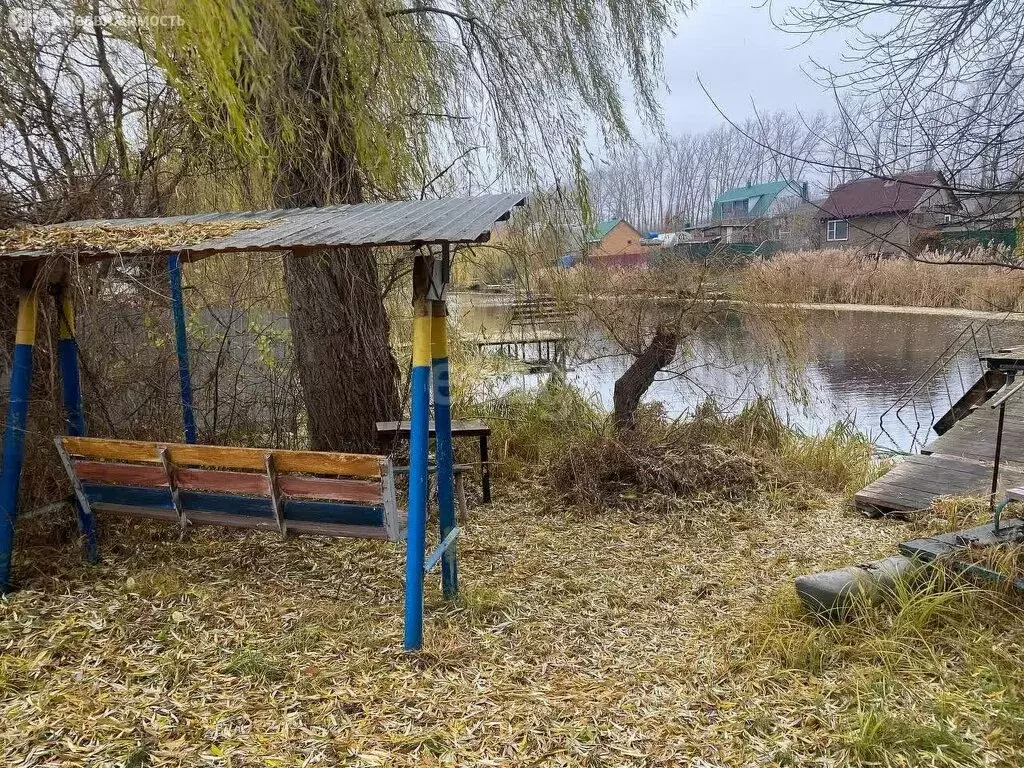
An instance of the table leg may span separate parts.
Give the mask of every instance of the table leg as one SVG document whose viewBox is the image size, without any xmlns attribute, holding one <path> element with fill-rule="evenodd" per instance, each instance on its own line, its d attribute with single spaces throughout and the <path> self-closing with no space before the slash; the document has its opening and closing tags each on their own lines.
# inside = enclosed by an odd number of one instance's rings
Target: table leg
<svg viewBox="0 0 1024 768">
<path fill-rule="evenodd" d="M 488 436 L 483 434 L 480 438 L 480 448 L 481 470 L 482 481 L 483 503 L 487 504 L 491 502 L 491 483 L 488 453 Z"/>
</svg>

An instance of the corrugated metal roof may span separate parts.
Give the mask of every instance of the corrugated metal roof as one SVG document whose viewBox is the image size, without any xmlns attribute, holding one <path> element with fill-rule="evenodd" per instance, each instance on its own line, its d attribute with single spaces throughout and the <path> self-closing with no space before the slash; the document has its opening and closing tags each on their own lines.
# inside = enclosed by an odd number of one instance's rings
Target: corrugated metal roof
<svg viewBox="0 0 1024 768">
<path fill-rule="evenodd" d="M 119 256 L 161 253 L 177 253 L 197 257 L 224 252 L 296 250 L 344 246 L 375 245 L 411 246 L 435 243 L 471 243 L 486 242 L 496 222 L 507 219 L 514 208 L 525 203 L 526 195 L 514 193 L 448 199 L 342 205 L 314 208 L 214 213 L 168 217 L 124 219 L 90 220 L 51 225 L 63 228 L 95 226 L 123 227 L 205 223 L 223 221 L 255 220 L 271 222 L 262 228 L 241 230 L 229 236 L 199 242 L 147 248 L 143 245 L 127 251 L 94 251 L 82 255 L 93 259 Z M 43 251 L 21 251 L 2 255 L 9 259 L 33 259 L 49 255 Z"/>
<path fill-rule="evenodd" d="M 784 180 L 780 180 L 730 189 L 722 193 L 715 199 L 714 203 L 733 202 L 768 195 L 773 199 L 789 186 L 791 186 L 791 182 Z"/>
</svg>

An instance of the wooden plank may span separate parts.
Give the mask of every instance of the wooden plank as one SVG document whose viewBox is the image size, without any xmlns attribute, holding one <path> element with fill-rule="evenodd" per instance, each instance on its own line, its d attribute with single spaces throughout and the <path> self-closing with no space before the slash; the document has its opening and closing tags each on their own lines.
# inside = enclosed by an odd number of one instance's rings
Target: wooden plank
<svg viewBox="0 0 1024 768">
<path fill-rule="evenodd" d="M 491 435 L 491 429 L 487 423 L 480 419 L 454 420 L 452 424 L 452 433 L 454 437 L 474 437 L 487 436 Z M 383 437 L 393 437 L 396 433 L 403 438 L 408 438 L 410 434 L 410 421 L 399 422 L 395 421 L 376 422 L 377 434 Z M 435 435 L 435 422 L 429 421 L 429 432 L 431 436 Z"/>
<path fill-rule="evenodd" d="M 291 533 L 318 535 L 339 538 L 359 538 L 387 540 L 388 536 L 384 528 L 375 526 L 346 525 L 305 521 L 289 522 L 289 529 Z M 277 524 L 273 519 L 204 512 L 189 512 L 189 522 L 193 525 L 212 525 L 278 532 Z M 91 505 L 95 511 L 141 518 L 177 522 L 175 510 L 117 504 L 99 503 Z"/>
<path fill-rule="evenodd" d="M 267 477 L 262 474 L 217 470 L 186 468 L 177 470 L 177 478 L 181 490 L 221 492 L 254 495 L 269 495 L 269 491 Z"/>
<path fill-rule="evenodd" d="M 379 505 L 344 504 L 328 501 L 287 500 L 284 506 L 284 516 L 290 527 L 292 521 L 301 521 L 348 525 L 384 526 L 383 507 Z M 193 512 L 205 512 L 241 516 L 267 518 L 276 524 L 270 499 L 266 497 L 255 497 L 181 490 L 179 494 L 180 505 L 191 520 Z M 83 485 L 84 492 L 92 504 L 102 503 L 136 507 L 152 507 L 174 511 L 173 501 L 169 489 L 163 489 L 119 486 L 88 483 Z"/>
<path fill-rule="evenodd" d="M 330 453 L 299 451 L 279 451 L 272 451 L 277 470 L 282 473 L 298 473 L 355 476 L 380 477 L 382 457 L 374 455 Z M 208 446 L 170 445 L 171 458 L 178 465 L 198 467 L 211 467 L 265 471 L 266 449 Z"/>
<path fill-rule="evenodd" d="M 290 532 L 318 535 L 339 538 L 362 538 L 382 540 L 388 540 L 388 534 L 384 527 L 330 524 L 303 521 L 289 521 L 288 525 Z"/>
<path fill-rule="evenodd" d="M 159 448 L 167 447 L 171 462 L 180 467 L 210 467 L 264 472 L 267 449 L 163 443 L 92 438 L 64 437 L 66 451 L 75 456 L 96 459 L 160 464 Z M 271 451 L 275 458 L 275 465 L 279 472 L 373 477 L 381 477 L 381 456 L 366 454 L 350 454 L 323 452 L 275 450 Z"/>
<path fill-rule="evenodd" d="M 162 468 L 154 466 L 83 460 L 73 461 L 74 470 L 80 479 L 84 481 L 111 484 L 132 485 L 151 487 L 164 487 L 168 485 L 168 480 Z"/>
<path fill-rule="evenodd" d="M 138 441 L 112 440 L 68 436 L 63 438 L 64 448 L 73 456 L 94 459 L 161 464 L 158 452 L 158 444 L 154 443 Z"/>
<path fill-rule="evenodd" d="M 345 478 L 337 479 L 278 474 L 278 487 L 283 495 L 296 498 L 359 502 L 378 504 L 383 502 L 382 487 L 381 481 L 361 480 Z"/>
<path fill-rule="evenodd" d="M 178 516 L 175 510 L 169 488 L 161 488 L 132 487 L 87 483 L 83 483 L 83 490 L 92 504 L 111 504 L 134 507 L 149 507 L 169 510 L 176 521 Z"/>
</svg>

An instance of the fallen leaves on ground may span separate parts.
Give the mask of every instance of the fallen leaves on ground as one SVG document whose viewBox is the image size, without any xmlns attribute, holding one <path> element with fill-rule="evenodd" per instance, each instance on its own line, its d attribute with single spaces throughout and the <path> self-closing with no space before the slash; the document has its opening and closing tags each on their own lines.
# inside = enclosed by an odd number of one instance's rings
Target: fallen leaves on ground
<svg viewBox="0 0 1024 768">
<path fill-rule="evenodd" d="M 409 656 L 401 651 L 404 548 L 389 543 L 308 538 L 281 541 L 267 534 L 201 528 L 180 542 L 171 527 L 109 519 L 102 525 L 103 564 L 88 568 L 67 545 L 24 544 L 15 566 L 23 588 L 0 603 L 0 761 L 4 766 L 246 766 L 601 765 L 673 766 L 1020 765 L 1024 759 L 1024 704 L 1021 699 L 1024 622 L 1008 613 L 950 630 L 955 614 L 930 616 L 909 630 L 879 622 L 876 639 L 821 627 L 792 604 L 792 579 L 800 573 L 883 557 L 916 531 L 912 524 L 867 520 L 839 505 L 795 512 L 776 502 L 724 504 L 709 498 L 678 505 L 658 521 L 633 522 L 622 514 L 541 513 L 528 487 L 506 488 L 491 507 L 476 507 L 459 548 L 462 599 L 456 606 L 441 603 L 437 574 L 428 577 L 424 651 Z"/>
</svg>

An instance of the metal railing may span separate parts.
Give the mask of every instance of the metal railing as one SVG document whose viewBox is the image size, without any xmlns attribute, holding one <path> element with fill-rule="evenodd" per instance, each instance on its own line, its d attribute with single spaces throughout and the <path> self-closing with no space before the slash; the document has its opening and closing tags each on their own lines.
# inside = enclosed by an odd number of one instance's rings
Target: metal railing
<svg viewBox="0 0 1024 768">
<path fill-rule="evenodd" d="M 931 428 L 942 415 L 936 412 L 936 379 L 940 381 L 941 390 L 944 394 L 948 412 L 985 373 L 978 336 L 982 334 L 987 337 L 988 349 L 994 348 L 989 320 L 971 322 L 962 329 L 922 373 L 904 389 L 891 405 L 879 415 L 879 430 L 897 446 L 903 443 L 891 431 L 893 421 L 900 425 L 910 437 L 910 452 L 918 451 L 927 443 Z M 965 374 L 965 349 L 973 349 L 974 355 L 969 358 L 973 364 Z M 959 391 L 955 393 L 950 380 L 959 385 Z"/>
</svg>

